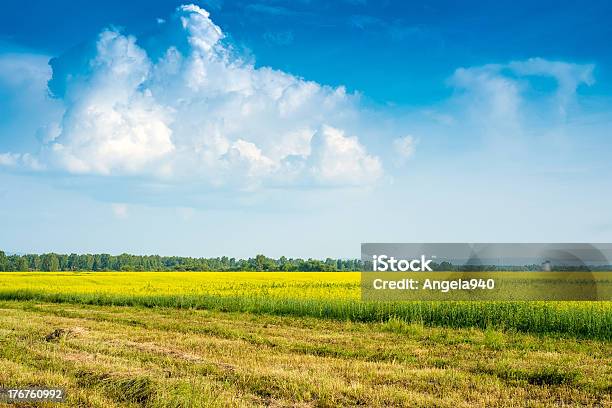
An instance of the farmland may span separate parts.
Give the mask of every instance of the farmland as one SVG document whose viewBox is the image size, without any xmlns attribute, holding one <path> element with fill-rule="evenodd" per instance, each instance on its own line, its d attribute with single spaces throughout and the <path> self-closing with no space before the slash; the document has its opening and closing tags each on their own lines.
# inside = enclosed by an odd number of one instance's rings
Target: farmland
<svg viewBox="0 0 612 408">
<path fill-rule="evenodd" d="M 339 405 L 396 406 L 548 406 L 565 405 L 612 406 L 612 303 L 608 302 L 438 302 L 364 303 L 359 300 L 359 273 L 182 273 L 64 272 L 60 273 L 0 273 L 0 386 L 47 385 L 65 387 L 72 406 L 238 406 L 271 405 L 335 406 Z"/>
</svg>

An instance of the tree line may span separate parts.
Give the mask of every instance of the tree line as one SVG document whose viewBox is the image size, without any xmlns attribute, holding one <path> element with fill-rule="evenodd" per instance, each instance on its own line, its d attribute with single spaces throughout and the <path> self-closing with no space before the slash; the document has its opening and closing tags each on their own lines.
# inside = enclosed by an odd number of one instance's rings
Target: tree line
<svg viewBox="0 0 612 408">
<path fill-rule="evenodd" d="M 133 255 L 124 253 L 120 255 L 100 254 L 60 254 L 52 253 L 17 255 L 7 255 L 0 250 L 0 271 L 313 271 L 353 271 L 372 270 L 372 265 L 370 261 L 364 263 L 358 259 L 336 259 L 328 258 L 324 260 L 314 259 L 288 258 L 283 256 L 277 259 L 267 257 L 261 254 L 249 259 L 239 259 L 227 257 L 205 258 L 149 255 Z M 431 268 L 435 271 L 540 271 L 542 266 L 537 264 L 518 266 L 472 265 L 454 265 L 448 262 L 431 263 Z M 612 270 L 612 264 L 603 266 L 554 266 L 555 271 L 565 271 Z"/>
<path fill-rule="evenodd" d="M 139 255 L 123 254 L 119 255 L 101 254 L 58 254 L 54 253 L 15 255 L 7 255 L 0 250 L 0 271 L 359 271 L 362 267 L 361 261 L 357 259 L 335 259 L 329 258 L 325 260 L 313 259 L 287 258 L 283 256 L 277 259 L 267 257 L 263 255 L 258 255 L 253 258 L 239 259 L 227 257 L 203 258 L 152 255 Z"/>
</svg>

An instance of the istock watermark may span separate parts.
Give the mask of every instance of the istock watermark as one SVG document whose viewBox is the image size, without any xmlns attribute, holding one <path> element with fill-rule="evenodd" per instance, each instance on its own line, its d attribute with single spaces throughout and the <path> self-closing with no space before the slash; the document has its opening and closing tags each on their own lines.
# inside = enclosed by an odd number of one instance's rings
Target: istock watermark
<svg viewBox="0 0 612 408">
<path fill-rule="evenodd" d="M 361 275 L 361 291 L 363 300 L 395 301 L 407 300 L 552 300 L 583 301 L 612 300 L 612 244 L 564 243 L 436 243 L 429 244 L 414 243 L 364 243 L 361 247 L 361 258 L 364 266 Z"/>
<path fill-rule="evenodd" d="M 432 271 L 430 264 L 432 263 L 432 259 L 426 259 L 426 255 L 421 255 L 421 259 L 414 259 L 410 260 L 404 259 L 399 259 L 399 260 L 392 256 L 382 255 L 373 255 L 373 271 L 378 271 L 382 272 L 387 271 L 415 271 Z"/>
</svg>

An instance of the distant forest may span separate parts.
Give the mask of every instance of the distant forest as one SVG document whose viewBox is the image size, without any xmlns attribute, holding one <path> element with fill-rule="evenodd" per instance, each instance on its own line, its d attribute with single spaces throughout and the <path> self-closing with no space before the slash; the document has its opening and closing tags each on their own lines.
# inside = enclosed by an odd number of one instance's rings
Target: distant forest
<svg viewBox="0 0 612 408">
<path fill-rule="evenodd" d="M 137 255 L 123 254 L 119 255 L 99 254 L 59 254 L 53 253 L 18 255 L 7 255 L 0 250 L 0 271 L 361 271 L 362 262 L 357 259 L 335 259 L 327 258 L 326 260 L 290 258 L 282 257 L 275 259 L 260 255 L 246 259 L 239 259 L 226 257 L 208 258 L 200 258 L 152 255 Z"/>
<path fill-rule="evenodd" d="M 0 271 L 309 271 L 313 272 L 326 271 L 353 271 L 372 270 L 372 265 L 369 261 L 365 263 L 358 259 L 336 259 L 328 258 L 324 260 L 281 257 L 277 259 L 267 257 L 263 255 L 258 255 L 253 258 L 239 259 L 226 257 L 202 258 L 150 255 L 137 255 L 123 254 L 119 255 L 99 254 L 65 254 L 47 253 L 43 254 L 9 255 L 0 250 Z M 543 265 L 535 264 L 519 266 L 471 265 L 457 265 L 447 262 L 437 263 L 433 262 L 430 267 L 435 271 L 540 271 Z M 612 265 L 588 266 L 562 266 L 556 265 L 554 271 L 608 271 L 612 270 Z"/>
</svg>

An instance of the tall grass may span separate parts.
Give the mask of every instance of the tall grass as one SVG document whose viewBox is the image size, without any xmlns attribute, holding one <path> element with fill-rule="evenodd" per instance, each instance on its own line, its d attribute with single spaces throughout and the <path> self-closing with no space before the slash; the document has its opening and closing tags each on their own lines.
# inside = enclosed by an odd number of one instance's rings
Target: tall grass
<svg viewBox="0 0 612 408">
<path fill-rule="evenodd" d="M 612 340 L 612 304 L 608 302 L 383 302 L 363 302 L 351 299 L 272 297 L 253 295 L 229 296 L 214 294 L 140 295 L 109 293 L 81 293 L 51 292 L 29 289 L 5 290 L 0 290 L 0 300 L 29 301 L 99 305 L 185 308 L 204 309 L 229 312 L 244 312 L 307 317 L 364 322 L 385 322 L 392 318 L 410 323 L 415 322 L 431 326 L 442 326 L 456 328 L 474 327 L 483 329 L 492 328 L 524 332 L 549 334 L 554 333 L 594 339 Z"/>
</svg>

